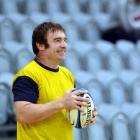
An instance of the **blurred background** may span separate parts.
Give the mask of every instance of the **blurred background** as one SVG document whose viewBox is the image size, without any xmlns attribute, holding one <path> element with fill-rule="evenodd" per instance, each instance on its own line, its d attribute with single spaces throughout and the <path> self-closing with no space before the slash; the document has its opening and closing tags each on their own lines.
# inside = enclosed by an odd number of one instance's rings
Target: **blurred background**
<svg viewBox="0 0 140 140">
<path fill-rule="evenodd" d="M 66 30 L 67 36 L 68 38 L 69 50 L 63 65 L 69 68 L 75 76 L 77 87 L 83 87 L 89 90 L 94 100 L 98 113 L 97 121 L 96 124 L 84 129 L 74 129 L 75 140 L 140 140 L 140 0 L 0 0 L 0 140 L 16 140 L 16 129 L 15 112 L 13 105 L 11 89 L 13 76 L 17 71 L 35 57 L 32 51 L 31 40 L 33 28 L 40 23 L 44 21 L 53 21 L 62 24 Z"/>
</svg>

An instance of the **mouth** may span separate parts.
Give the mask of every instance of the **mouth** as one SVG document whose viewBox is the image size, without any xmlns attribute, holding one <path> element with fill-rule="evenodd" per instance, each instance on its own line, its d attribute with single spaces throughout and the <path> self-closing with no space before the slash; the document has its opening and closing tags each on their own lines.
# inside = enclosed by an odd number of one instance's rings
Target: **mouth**
<svg viewBox="0 0 140 140">
<path fill-rule="evenodd" d="M 58 55 L 64 56 L 66 54 L 66 50 L 59 50 L 56 52 L 60 54 Z"/>
<path fill-rule="evenodd" d="M 140 15 L 138 15 L 134 17 L 135 22 L 136 21 L 140 21 Z"/>
<path fill-rule="evenodd" d="M 135 22 L 136 21 L 140 21 L 140 10 L 136 10 L 138 11 L 131 12 L 133 13 L 131 14 Z"/>
</svg>

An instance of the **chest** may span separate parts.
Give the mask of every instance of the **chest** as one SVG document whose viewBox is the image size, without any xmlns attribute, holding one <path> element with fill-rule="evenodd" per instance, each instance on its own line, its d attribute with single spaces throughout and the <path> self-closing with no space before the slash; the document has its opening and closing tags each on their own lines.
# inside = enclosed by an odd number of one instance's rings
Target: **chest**
<svg viewBox="0 0 140 140">
<path fill-rule="evenodd" d="M 38 85 L 39 90 L 39 94 L 38 103 L 44 103 L 61 98 L 63 95 L 64 97 L 65 92 L 71 89 L 73 89 L 73 86 L 74 84 L 70 77 L 62 73 L 57 73 L 53 74 L 55 73 L 52 73 L 48 74 L 42 74 L 40 78 L 40 81 Z"/>
</svg>

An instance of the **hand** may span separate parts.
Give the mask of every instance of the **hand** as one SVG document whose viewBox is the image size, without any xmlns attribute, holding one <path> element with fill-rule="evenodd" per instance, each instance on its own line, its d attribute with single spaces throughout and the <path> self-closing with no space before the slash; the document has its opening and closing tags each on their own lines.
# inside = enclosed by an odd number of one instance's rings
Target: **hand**
<svg viewBox="0 0 140 140">
<path fill-rule="evenodd" d="M 76 95 L 83 93 L 81 94 L 84 94 L 88 92 L 86 90 L 82 90 L 78 89 L 80 90 L 71 90 L 66 92 L 64 96 L 63 96 L 61 100 L 62 100 L 62 104 L 64 105 L 64 109 L 65 108 L 68 110 L 75 109 L 79 109 L 77 110 L 83 111 L 82 106 L 87 106 L 87 104 L 89 101 L 90 100 L 83 97 L 79 96 Z"/>
<path fill-rule="evenodd" d="M 88 126 L 89 126 L 96 123 L 96 118 L 98 113 L 97 112 L 95 107 L 93 111 L 93 116 L 91 120 L 89 122 Z"/>
<path fill-rule="evenodd" d="M 96 118 L 98 113 L 97 112 L 95 107 L 93 111 L 93 116 L 91 120 L 91 124 L 94 124 L 96 122 Z"/>
</svg>

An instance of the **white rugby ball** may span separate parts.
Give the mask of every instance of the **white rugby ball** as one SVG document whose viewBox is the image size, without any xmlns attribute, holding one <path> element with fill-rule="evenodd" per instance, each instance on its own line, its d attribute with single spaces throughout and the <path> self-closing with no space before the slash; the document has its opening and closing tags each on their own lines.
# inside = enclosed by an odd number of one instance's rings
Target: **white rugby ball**
<svg viewBox="0 0 140 140">
<path fill-rule="evenodd" d="M 72 125 L 76 128 L 83 128 L 87 127 L 91 120 L 93 114 L 92 113 L 92 112 L 94 108 L 94 103 L 92 98 L 90 94 L 88 93 L 84 94 L 80 94 L 77 96 L 81 96 L 85 98 L 87 98 L 91 101 L 88 103 L 88 106 L 83 106 L 83 110 L 85 111 L 81 112 L 77 109 L 69 110 L 67 113 L 68 120 L 69 120 Z"/>
</svg>

